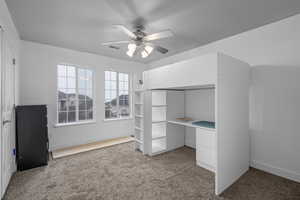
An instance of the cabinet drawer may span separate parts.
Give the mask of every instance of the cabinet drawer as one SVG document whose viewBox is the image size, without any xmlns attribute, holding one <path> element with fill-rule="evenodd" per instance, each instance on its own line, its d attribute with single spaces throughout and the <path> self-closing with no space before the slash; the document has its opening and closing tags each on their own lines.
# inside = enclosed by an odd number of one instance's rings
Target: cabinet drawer
<svg viewBox="0 0 300 200">
<path fill-rule="evenodd" d="M 198 128 L 196 130 L 196 146 L 202 148 L 214 149 L 215 145 L 215 139 L 214 141 L 215 136 L 215 132 Z"/>
</svg>

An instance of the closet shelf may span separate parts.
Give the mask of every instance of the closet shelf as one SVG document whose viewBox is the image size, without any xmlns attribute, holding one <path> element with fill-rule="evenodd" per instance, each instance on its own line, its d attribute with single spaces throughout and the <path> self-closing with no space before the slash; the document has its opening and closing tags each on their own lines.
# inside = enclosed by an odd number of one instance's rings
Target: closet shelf
<svg viewBox="0 0 300 200">
<path fill-rule="evenodd" d="M 152 121 L 152 123 L 163 123 L 168 121 L 165 120 L 156 120 Z"/>
<path fill-rule="evenodd" d="M 144 104 L 142 103 L 135 103 L 135 105 L 140 105 L 140 106 Z"/>
<path fill-rule="evenodd" d="M 135 115 L 135 117 L 139 118 L 143 118 L 143 115 Z"/>
<path fill-rule="evenodd" d="M 135 141 L 141 144 L 142 144 L 142 141 L 138 139 L 135 138 Z"/>
<path fill-rule="evenodd" d="M 152 140 L 156 140 L 166 138 L 166 135 L 158 135 L 156 136 L 152 136 Z"/>
<path fill-rule="evenodd" d="M 139 127 L 135 127 L 136 130 L 143 131 L 143 129 Z"/>
<path fill-rule="evenodd" d="M 166 107 L 168 105 L 152 105 L 152 107 Z"/>
</svg>

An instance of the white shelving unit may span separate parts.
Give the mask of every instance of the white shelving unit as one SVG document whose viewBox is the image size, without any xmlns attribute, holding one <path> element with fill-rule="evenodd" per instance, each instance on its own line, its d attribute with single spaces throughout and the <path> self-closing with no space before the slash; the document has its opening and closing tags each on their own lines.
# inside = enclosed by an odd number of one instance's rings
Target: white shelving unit
<svg viewBox="0 0 300 200">
<path fill-rule="evenodd" d="M 152 123 L 152 140 L 163 138 L 167 137 L 166 136 L 166 123 L 164 122 L 160 123 Z"/>
<path fill-rule="evenodd" d="M 144 98 L 144 94 L 143 90 L 138 90 L 134 92 L 134 96 L 135 108 L 134 107 L 135 125 L 134 133 L 135 141 L 135 149 L 140 151 L 143 152 L 144 152 L 144 107 L 143 102 Z"/>
<path fill-rule="evenodd" d="M 167 150 L 167 140 L 166 136 L 167 122 L 166 123 L 167 107 L 166 101 L 167 95 L 167 91 L 159 90 L 152 90 L 151 93 L 151 98 L 152 116 L 151 141 L 152 145 L 151 151 L 151 155 L 154 155 L 162 152 Z"/>
<path fill-rule="evenodd" d="M 166 137 L 163 138 L 152 140 L 152 151 L 151 155 L 155 155 L 163 152 L 166 151 Z"/>
</svg>

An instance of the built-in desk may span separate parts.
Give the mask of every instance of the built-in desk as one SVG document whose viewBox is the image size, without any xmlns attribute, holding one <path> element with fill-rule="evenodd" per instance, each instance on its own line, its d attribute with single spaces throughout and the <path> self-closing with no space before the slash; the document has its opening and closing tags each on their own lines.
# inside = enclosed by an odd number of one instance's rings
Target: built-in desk
<svg viewBox="0 0 300 200">
<path fill-rule="evenodd" d="M 198 128 L 205 129 L 211 131 L 215 131 L 215 129 L 214 128 L 210 128 L 197 125 L 195 125 L 192 123 L 200 120 L 187 121 L 179 120 L 174 119 L 176 120 L 168 120 L 167 122 L 169 123 L 181 125 L 194 128 Z"/>
<path fill-rule="evenodd" d="M 215 172 L 216 164 L 216 143 L 215 138 L 216 130 L 213 128 L 209 128 L 201 126 L 195 125 L 192 123 L 196 121 L 169 120 L 167 122 L 172 124 L 181 125 L 183 126 L 195 128 L 196 134 L 196 157 L 197 165 L 211 171 Z"/>
</svg>

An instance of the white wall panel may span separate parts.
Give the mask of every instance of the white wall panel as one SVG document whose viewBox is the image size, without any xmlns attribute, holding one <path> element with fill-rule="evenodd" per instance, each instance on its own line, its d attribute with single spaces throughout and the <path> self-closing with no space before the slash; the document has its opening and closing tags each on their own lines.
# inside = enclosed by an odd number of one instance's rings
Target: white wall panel
<svg viewBox="0 0 300 200">
<path fill-rule="evenodd" d="M 247 64 L 223 55 L 219 53 L 218 77 L 216 89 L 216 124 L 217 132 L 216 136 L 217 158 L 216 179 L 215 183 L 216 195 L 221 193 L 238 179 L 241 175 L 247 171 L 249 167 L 250 157 L 249 122 L 249 90 L 250 68 Z"/>
<path fill-rule="evenodd" d="M 201 85 L 210 85 L 215 84 L 216 80 L 217 58 L 216 60 L 217 54 L 209 54 L 207 55 L 191 59 L 168 65 L 155 69 L 144 72 L 145 89 L 150 89 L 169 88 L 176 87 L 192 86 Z"/>
</svg>

